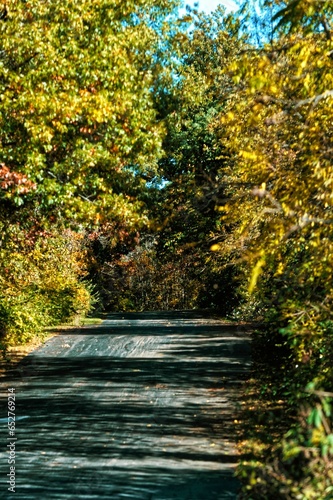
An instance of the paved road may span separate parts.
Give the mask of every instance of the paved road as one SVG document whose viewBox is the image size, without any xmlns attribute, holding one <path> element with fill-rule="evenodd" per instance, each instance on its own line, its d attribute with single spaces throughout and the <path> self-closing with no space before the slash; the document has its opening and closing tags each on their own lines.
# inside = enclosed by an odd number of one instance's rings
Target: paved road
<svg viewBox="0 0 333 500">
<path fill-rule="evenodd" d="M 15 493 L 8 492 L 9 454 L 10 448 L 2 447 L 0 458 L 0 498 L 11 500 L 93 500 L 97 499 L 130 500 L 213 500 L 236 499 L 239 485 L 233 474 L 237 459 L 234 446 L 235 428 L 241 387 L 250 363 L 248 333 L 241 327 L 223 325 L 220 321 L 191 313 L 151 313 L 139 315 L 109 315 L 102 325 L 62 333 L 29 355 L 1 384 L 5 390 L 1 402 L 2 441 L 15 443 Z M 16 395 L 16 441 L 8 440 L 6 397 L 7 387 L 14 387 Z"/>
</svg>

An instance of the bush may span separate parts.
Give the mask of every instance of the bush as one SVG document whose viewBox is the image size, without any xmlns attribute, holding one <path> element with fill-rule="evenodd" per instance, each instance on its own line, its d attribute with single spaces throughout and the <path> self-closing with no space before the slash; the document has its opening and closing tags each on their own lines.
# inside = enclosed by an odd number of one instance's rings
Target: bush
<svg viewBox="0 0 333 500">
<path fill-rule="evenodd" d="M 7 233 L 6 243 L 1 251 L 0 308 L 0 327 L 2 342 L 5 346 L 13 344 L 25 343 L 42 334 L 44 328 L 74 319 L 78 315 L 84 315 L 92 308 L 92 286 L 83 280 L 85 275 L 84 256 L 81 243 L 81 238 L 78 234 L 68 231 L 57 234 L 42 234 L 32 239 L 27 239 L 25 234 L 16 227 L 14 231 Z"/>
</svg>

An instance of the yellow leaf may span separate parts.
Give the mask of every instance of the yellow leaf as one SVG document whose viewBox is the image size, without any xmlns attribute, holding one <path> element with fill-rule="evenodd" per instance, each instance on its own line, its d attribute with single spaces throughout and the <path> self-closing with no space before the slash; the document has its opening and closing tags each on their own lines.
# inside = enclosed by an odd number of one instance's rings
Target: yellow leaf
<svg viewBox="0 0 333 500">
<path fill-rule="evenodd" d="M 256 264 L 254 268 L 253 269 L 249 286 L 248 290 L 251 294 L 256 286 L 257 282 L 262 270 L 262 268 L 265 264 L 265 259 L 263 258 L 261 258 Z"/>
</svg>

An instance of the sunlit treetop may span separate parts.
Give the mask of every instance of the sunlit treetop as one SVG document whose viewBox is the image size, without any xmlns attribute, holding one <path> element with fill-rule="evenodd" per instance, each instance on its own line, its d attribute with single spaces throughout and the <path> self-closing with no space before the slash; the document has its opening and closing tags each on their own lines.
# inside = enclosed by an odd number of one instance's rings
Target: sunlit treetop
<svg viewBox="0 0 333 500">
<path fill-rule="evenodd" d="M 143 172 L 150 174 L 156 171 L 156 162 L 160 152 L 163 128 L 157 119 L 151 91 L 161 67 L 157 67 L 155 57 L 167 18 L 178 2 L 143 0 L 139 1 L 73 0 L 32 1 L 8 0 L 0 17 L 0 124 L 1 128 L 0 161 L 9 171 L 24 175 L 36 188 L 22 197 L 17 191 L 1 189 L 1 199 L 19 205 L 27 201 L 38 205 L 40 211 L 60 213 L 68 219 L 97 220 L 109 216 L 132 217 L 139 207 L 134 208 L 138 173 Z"/>
</svg>

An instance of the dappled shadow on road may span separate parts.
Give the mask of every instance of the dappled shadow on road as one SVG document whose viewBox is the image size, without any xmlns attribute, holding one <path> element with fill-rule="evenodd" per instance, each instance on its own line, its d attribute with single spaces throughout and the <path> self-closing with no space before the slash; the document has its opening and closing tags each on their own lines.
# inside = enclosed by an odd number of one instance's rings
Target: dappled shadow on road
<svg viewBox="0 0 333 500">
<path fill-rule="evenodd" d="M 237 407 L 242 384 L 246 378 L 249 364 L 249 340 L 245 330 L 216 324 L 195 324 L 195 317 L 182 316 L 182 320 L 192 320 L 193 324 L 181 325 L 177 318 L 163 317 L 164 325 L 150 323 L 151 317 L 140 315 L 136 320 L 149 323 L 131 326 L 120 322 L 134 319 L 110 318 L 103 326 L 63 333 L 27 357 L 5 380 L 5 384 L 16 387 L 17 410 L 17 450 L 18 487 L 15 494 L 3 497 L 19 499 L 94 499 L 103 498 L 141 500 L 218 500 L 236 498 L 238 483 L 233 477 L 233 468 L 237 460 L 234 445 L 236 430 Z"/>
</svg>

